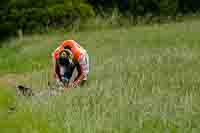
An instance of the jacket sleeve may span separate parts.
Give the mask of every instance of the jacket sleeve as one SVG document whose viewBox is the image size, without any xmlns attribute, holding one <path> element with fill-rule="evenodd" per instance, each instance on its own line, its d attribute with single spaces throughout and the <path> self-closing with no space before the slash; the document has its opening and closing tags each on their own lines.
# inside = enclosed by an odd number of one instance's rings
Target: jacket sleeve
<svg viewBox="0 0 200 133">
<path fill-rule="evenodd" d="M 81 54 L 78 61 L 78 70 L 77 68 L 78 72 L 78 76 L 76 77 L 74 82 L 77 82 L 78 84 L 83 80 L 84 80 L 87 75 L 89 71 L 88 68 L 89 70 L 87 62 L 85 55 Z"/>
</svg>

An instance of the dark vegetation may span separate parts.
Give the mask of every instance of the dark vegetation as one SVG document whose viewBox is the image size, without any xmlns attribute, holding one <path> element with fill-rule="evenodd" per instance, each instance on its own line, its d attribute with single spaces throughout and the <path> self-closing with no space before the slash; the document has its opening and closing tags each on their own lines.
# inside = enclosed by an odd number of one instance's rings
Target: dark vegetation
<svg viewBox="0 0 200 133">
<path fill-rule="evenodd" d="M 109 17 L 113 10 L 117 10 L 122 17 L 132 18 L 133 23 L 134 25 L 139 18 L 148 18 L 147 22 L 153 21 L 153 18 L 156 17 L 156 21 L 160 22 L 163 17 L 169 18 L 169 16 L 173 18 L 177 16 L 189 14 L 198 12 L 200 8 L 200 0 L 38 0 L 40 1 L 32 0 L 1 0 L 0 7 L 0 39 L 12 35 L 27 33 L 38 32 L 43 32 L 51 28 L 58 28 L 62 27 L 66 29 L 72 29 L 74 23 L 84 23 L 88 18 L 92 18 L 96 16 L 99 16 L 103 18 Z"/>
</svg>

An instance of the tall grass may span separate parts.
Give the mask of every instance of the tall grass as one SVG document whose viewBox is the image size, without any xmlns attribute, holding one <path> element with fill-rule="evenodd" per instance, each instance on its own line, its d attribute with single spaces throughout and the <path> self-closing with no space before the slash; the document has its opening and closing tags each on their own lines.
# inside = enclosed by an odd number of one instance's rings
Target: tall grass
<svg viewBox="0 0 200 133">
<path fill-rule="evenodd" d="M 14 40 L 9 43 L 10 49 L 2 48 L 0 54 L 2 55 L 0 68 L 2 73 L 9 72 L 17 72 L 16 77 L 17 82 L 24 82 L 22 76 L 28 77 L 26 84 L 30 85 L 38 91 L 46 88 L 47 81 L 51 80 L 50 75 L 50 55 L 52 50 L 57 47 L 58 43 L 62 40 L 72 38 L 79 41 L 82 46 L 86 48 L 90 56 L 91 64 L 91 69 L 89 77 L 88 85 L 82 88 L 77 88 L 69 91 L 58 96 L 46 97 L 42 97 L 27 99 L 22 97 L 17 99 L 15 103 L 16 111 L 6 114 L 6 110 L 0 112 L 5 114 L 0 121 L 0 131 L 3 133 L 17 132 L 22 133 L 32 132 L 45 133 L 65 132 L 74 133 L 78 132 L 89 133 L 124 133 L 128 132 L 143 133 L 192 133 L 198 133 L 200 129 L 199 123 L 200 119 L 200 107 L 199 98 L 200 94 L 199 87 L 199 77 L 200 73 L 199 68 L 200 63 L 199 44 L 200 40 L 198 36 L 200 32 L 198 28 L 200 25 L 199 21 L 192 21 L 183 23 L 135 27 L 129 28 L 110 29 L 97 31 L 91 31 L 72 33 L 55 33 L 44 35 L 40 35 L 26 36 L 23 41 Z M 10 54 L 4 58 L 7 52 L 3 50 L 7 50 Z M 37 63 L 27 65 L 28 61 Z M 40 63 L 42 67 L 35 65 Z M 15 56 L 17 58 L 10 58 Z"/>
</svg>

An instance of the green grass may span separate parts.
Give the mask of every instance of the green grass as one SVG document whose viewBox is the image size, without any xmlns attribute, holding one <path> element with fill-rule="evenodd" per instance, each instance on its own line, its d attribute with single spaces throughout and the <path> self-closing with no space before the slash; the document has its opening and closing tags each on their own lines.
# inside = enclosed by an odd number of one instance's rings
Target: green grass
<svg viewBox="0 0 200 133">
<path fill-rule="evenodd" d="M 65 93 L 60 96 L 50 97 L 41 97 L 37 99 L 30 99 L 22 98 L 14 100 L 14 96 L 12 92 L 7 93 L 13 95 L 0 95 L 4 99 L 13 98 L 12 103 L 7 103 L 3 105 L 3 109 L 0 113 L 5 115 L 0 115 L 0 129 L 1 133 L 19 132 L 20 133 L 46 133 L 64 132 L 71 133 L 135 133 L 198 133 L 200 130 L 200 89 L 200 68 L 200 45 L 199 47 L 200 40 L 199 36 L 200 32 L 200 21 L 196 20 L 182 23 L 134 27 L 73 33 L 64 33 L 62 32 L 39 35 L 25 36 L 23 40 L 14 39 L 4 43 L 10 47 L 0 48 L 0 71 L 1 77 L 6 77 L 7 73 L 13 73 L 14 77 L 17 82 L 25 84 L 37 89 L 44 89 L 48 80 L 53 80 L 50 76 L 51 53 L 63 39 L 74 39 L 79 41 L 81 45 L 86 48 L 90 56 L 91 68 L 88 85 L 83 88 L 77 88 Z M 10 104 L 16 106 L 16 111 L 8 113 L 7 108 Z"/>
</svg>

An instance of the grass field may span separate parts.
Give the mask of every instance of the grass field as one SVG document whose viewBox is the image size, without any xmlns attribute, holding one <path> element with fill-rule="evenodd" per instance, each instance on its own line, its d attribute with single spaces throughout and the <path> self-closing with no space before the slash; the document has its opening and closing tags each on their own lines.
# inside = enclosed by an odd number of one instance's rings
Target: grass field
<svg viewBox="0 0 200 133">
<path fill-rule="evenodd" d="M 116 29 L 89 31 L 73 33 L 55 32 L 38 35 L 25 36 L 23 40 L 13 39 L 4 43 L 5 47 L 0 49 L 0 81 L 1 85 L 0 94 L 0 132 L 3 133 L 200 133 L 200 127 L 200 64 L 200 21 L 196 20 L 182 23 L 133 27 Z M 46 88 L 48 80 L 52 81 L 51 74 L 51 53 L 58 45 L 61 41 L 67 39 L 76 39 L 82 46 L 86 48 L 90 56 L 91 68 L 88 85 L 83 88 L 77 88 L 58 96 L 34 99 L 20 98 L 15 97 L 15 92 L 11 88 L 17 84 L 23 84 L 27 86 L 32 87 L 39 91 Z M 7 109 L 16 105 L 16 111 L 10 111 Z"/>
</svg>

